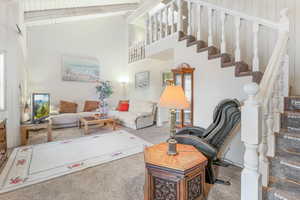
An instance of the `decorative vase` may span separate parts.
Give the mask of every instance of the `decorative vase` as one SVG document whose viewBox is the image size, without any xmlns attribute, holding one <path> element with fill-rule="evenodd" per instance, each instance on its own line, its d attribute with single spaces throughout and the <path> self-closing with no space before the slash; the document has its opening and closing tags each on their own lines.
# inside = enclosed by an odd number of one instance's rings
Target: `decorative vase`
<svg viewBox="0 0 300 200">
<path fill-rule="evenodd" d="M 103 99 L 101 102 L 101 114 L 105 115 L 105 117 L 108 113 L 109 109 L 108 108 L 108 104 L 107 99 Z"/>
</svg>

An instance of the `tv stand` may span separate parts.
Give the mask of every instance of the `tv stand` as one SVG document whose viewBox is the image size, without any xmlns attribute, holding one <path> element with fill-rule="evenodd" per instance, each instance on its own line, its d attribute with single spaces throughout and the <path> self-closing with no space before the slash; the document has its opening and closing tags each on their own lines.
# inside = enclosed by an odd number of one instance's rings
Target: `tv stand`
<svg viewBox="0 0 300 200">
<path fill-rule="evenodd" d="M 27 145 L 28 143 L 29 135 L 29 131 L 37 131 L 42 129 L 46 129 L 47 131 L 47 141 L 50 142 L 52 141 L 52 129 L 51 124 L 47 121 L 43 123 L 34 124 L 36 123 L 26 123 L 21 125 L 21 129 L 20 133 L 21 137 L 21 145 Z"/>
</svg>

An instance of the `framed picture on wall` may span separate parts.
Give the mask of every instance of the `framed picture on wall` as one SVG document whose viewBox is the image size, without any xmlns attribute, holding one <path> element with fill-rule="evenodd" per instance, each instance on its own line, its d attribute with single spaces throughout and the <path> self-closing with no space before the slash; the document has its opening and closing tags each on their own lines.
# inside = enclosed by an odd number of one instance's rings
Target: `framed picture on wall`
<svg viewBox="0 0 300 200">
<path fill-rule="evenodd" d="M 135 88 L 138 89 L 144 88 L 148 88 L 150 83 L 150 71 L 145 71 L 143 72 L 139 72 L 135 74 Z"/>
<path fill-rule="evenodd" d="M 167 81 L 173 81 L 173 74 L 170 70 L 169 72 L 163 72 L 162 75 L 162 85 L 164 88 L 167 84 Z"/>
<path fill-rule="evenodd" d="M 99 62 L 97 58 L 82 57 L 72 56 L 63 56 L 62 59 L 62 80 L 65 81 L 89 82 L 94 82 L 99 80 L 100 68 Z"/>
</svg>

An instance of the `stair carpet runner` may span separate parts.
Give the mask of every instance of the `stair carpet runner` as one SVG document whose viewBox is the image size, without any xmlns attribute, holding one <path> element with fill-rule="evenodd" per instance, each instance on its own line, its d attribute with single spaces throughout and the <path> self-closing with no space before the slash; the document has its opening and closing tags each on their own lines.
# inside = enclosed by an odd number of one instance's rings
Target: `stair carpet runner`
<svg viewBox="0 0 300 200">
<path fill-rule="evenodd" d="M 270 183 L 266 194 L 266 198 L 262 199 L 273 200 L 300 200 L 300 96 L 296 97 L 287 97 L 285 100 L 285 110 L 281 117 L 281 131 L 277 134 L 276 149 L 276 153 L 275 157 L 270 160 L 271 165 L 270 174 Z"/>
</svg>

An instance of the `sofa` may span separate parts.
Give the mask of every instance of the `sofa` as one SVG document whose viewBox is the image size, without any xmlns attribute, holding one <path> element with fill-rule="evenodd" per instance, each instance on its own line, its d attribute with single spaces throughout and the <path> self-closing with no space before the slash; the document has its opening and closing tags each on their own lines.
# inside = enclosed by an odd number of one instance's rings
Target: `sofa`
<svg viewBox="0 0 300 200">
<path fill-rule="evenodd" d="M 140 101 L 130 100 L 130 106 L 128 112 L 123 112 L 115 110 L 108 112 L 108 115 L 115 118 L 119 124 L 136 130 L 150 126 L 154 125 L 156 115 L 157 105 L 156 103 L 148 101 Z M 96 114 L 100 114 L 100 112 L 98 111 L 83 112 L 84 109 L 77 109 L 82 112 L 70 113 L 64 113 L 54 112 L 50 115 L 49 120 L 53 128 L 63 128 L 74 127 L 79 126 L 80 118 L 85 117 L 93 116 Z"/>
<path fill-rule="evenodd" d="M 95 105 L 94 104 L 94 108 L 90 108 L 90 103 L 93 103 L 97 101 L 78 101 L 74 103 L 72 102 L 68 102 L 62 101 L 61 100 L 60 105 L 55 105 L 50 115 L 49 120 L 52 126 L 52 128 L 65 128 L 79 126 L 79 124 L 80 118 L 93 116 L 96 114 L 100 114 L 100 112 L 95 110 L 99 106 Z M 74 105 L 75 103 L 76 107 L 77 108 L 73 108 L 73 111 L 61 113 L 60 111 L 63 110 L 68 110 L 72 104 Z M 59 106 L 69 104 L 63 109 Z"/>
<path fill-rule="evenodd" d="M 123 126 L 131 128 L 136 130 L 139 129 L 151 126 L 155 123 L 156 118 L 157 104 L 153 102 L 149 101 L 130 100 L 129 102 L 130 102 L 129 110 L 124 112 L 125 111 L 120 111 L 116 110 L 112 111 L 109 112 L 109 115 L 117 119 L 119 124 L 122 124 Z"/>
</svg>

